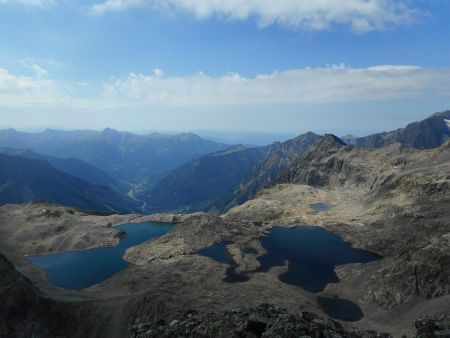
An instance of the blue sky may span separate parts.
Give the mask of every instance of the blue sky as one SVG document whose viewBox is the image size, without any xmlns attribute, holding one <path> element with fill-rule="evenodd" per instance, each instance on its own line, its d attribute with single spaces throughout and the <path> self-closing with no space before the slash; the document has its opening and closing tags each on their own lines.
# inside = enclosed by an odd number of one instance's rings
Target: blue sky
<svg viewBox="0 0 450 338">
<path fill-rule="evenodd" d="M 437 111 L 450 108 L 450 1 L 425 0 L 390 1 L 386 0 L 280 0 L 276 2 L 265 0 L 96 0 L 89 1 L 65 0 L 0 0 L 0 127 L 31 128 L 88 128 L 101 129 L 107 126 L 124 130 L 194 130 L 199 129 L 277 132 L 301 132 L 308 131 L 363 134 L 396 128 Z"/>
</svg>

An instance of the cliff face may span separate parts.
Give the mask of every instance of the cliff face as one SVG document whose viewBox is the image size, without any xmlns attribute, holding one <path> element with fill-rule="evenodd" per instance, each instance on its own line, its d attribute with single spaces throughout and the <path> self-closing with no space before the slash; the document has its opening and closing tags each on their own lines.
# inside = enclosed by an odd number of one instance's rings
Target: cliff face
<svg viewBox="0 0 450 338">
<path fill-rule="evenodd" d="M 353 171 L 352 167 L 348 165 L 344 165 L 344 161 L 336 156 L 336 153 L 343 148 L 345 148 L 345 143 L 334 135 L 325 135 L 316 142 L 301 156 L 296 158 L 286 170 L 281 173 L 277 183 L 298 183 L 307 184 L 313 186 L 322 186 L 329 185 L 331 181 L 336 180 L 342 174 L 346 175 L 342 179 L 346 180 L 348 175 Z"/>
</svg>

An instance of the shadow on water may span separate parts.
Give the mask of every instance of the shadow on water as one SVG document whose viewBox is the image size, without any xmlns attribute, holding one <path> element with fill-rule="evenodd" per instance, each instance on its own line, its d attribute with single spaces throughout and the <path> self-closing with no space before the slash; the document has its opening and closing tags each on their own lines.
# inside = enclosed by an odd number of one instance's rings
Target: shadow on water
<svg viewBox="0 0 450 338">
<path fill-rule="evenodd" d="M 225 241 L 197 251 L 197 254 L 208 257 L 218 262 L 225 263 L 229 265 L 226 271 L 226 276 L 223 280 L 229 283 L 244 282 L 249 280 L 249 277 L 244 274 L 237 273 L 236 269 L 238 266 L 229 252 L 228 253 L 227 246 L 232 243 Z"/>
<path fill-rule="evenodd" d="M 68 289 L 83 289 L 103 281 L 115 274 L 125 269 L 130 264 L 123 259 L 124 252 L 129 248 L 140 244 L 150 239 L 165 235 L 173 226 L 174 224 L 150 222 L 145 223 L 127 224 L 123 224 L 116 227 L 119 230 L 126 232 L 126 236 L 121 240 L 117 246 L 111 247 L 96 248 L 77 251 L 70 251 L 46 255 L 28 257 L 29 261 L 34 265 L 38 266 L 45 270 L 51 283 L 56 286 Z"/>
<path fill-rule="evenodd" d="M 245 248 L 241 251 L 243 252 L 241 253 L 248 254 L 258 255 L 258 251 L 255 248 L 249 247 Z"/>
<path fill-rule="evenodd" d="M 338 298 L 318 297 L 317 299 L 318 303 L 322 309 L 327 315 L 331 317 L 339 320 L 351 322 L 358 321 L 364 317 L 364 313 L 358 305 L 348 300 Z"/>
</svg>

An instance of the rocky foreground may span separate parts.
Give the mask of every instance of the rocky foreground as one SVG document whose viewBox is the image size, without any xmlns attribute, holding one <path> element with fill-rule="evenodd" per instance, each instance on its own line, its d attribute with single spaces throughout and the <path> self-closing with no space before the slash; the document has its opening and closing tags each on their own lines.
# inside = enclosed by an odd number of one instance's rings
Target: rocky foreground
<svg viewBox="0 0 450 338">
<path fill-rule="evenodd" d="M 132 338 L 156 338 L 189 337 L 204 338 L 208 337 L 239 338 L 245 337 L 250 338 L 256 337 L 271 338 L 371 338 L 393 338 L 390 333 L 381 333 L 371 330 L 362 331 L 355 328 L 345 329 L 340 322 L 332 319 L 326 319 L 312 312 L 290 313 L 286 310 L 269 304 L 262 304 L 253 309 L 238 308 L 218 314 L 213 313 L 201 315 L 194 311 L 187 311 L 182 320 L 173 320 L 168 323 L 163 320 L 153 323 L 141 323 L 134 326 Z M 416 333 L 413 338 L 430 338 L 434 337 L 445 338 L 450 337 L 450 316 L 442 315 L 435 318 L 425 317 L 415 321 Z"/>
</svg>

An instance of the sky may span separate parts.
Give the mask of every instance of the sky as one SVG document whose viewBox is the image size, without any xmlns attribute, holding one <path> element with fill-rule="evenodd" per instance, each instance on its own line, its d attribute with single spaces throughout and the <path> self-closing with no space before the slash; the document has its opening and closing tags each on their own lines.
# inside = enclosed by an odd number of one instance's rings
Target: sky
<svg viewBox="0 0 450 338">
<path fill-rule="evenodd" d="M 146 0 L 0 0 L 0 128 L 33 129 L 48 128 L 71 129 L 102 129 L 106 127 L 132 131 L 152 130 L 171 131 L 209 130 L 240 132 L 244 131 L 274 133 L 330 132 L 340 135 L 351 133 L 359 135 L 394 129 L 442 110 L 450 109 L 450 0 L 438 0 Z"/>
</svg>

